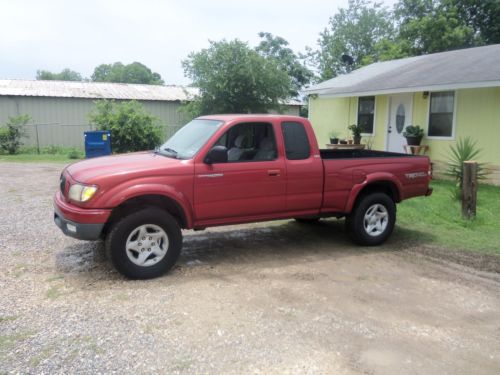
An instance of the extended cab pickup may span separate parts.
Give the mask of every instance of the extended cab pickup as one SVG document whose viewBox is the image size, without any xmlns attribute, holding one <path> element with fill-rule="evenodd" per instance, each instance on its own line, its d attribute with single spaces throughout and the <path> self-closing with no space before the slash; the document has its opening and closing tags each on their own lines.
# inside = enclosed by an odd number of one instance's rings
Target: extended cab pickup
<svg viewBox="0 0 500 375">
<path fill-rule="evenodd" d="M 323 217 L 345 217 L 347 226 L 354 241 L 362 245 L 378 245 L 385 241 L 394 228 L 396 216 L 396 203 L 415 196 L 430 195 L 431 166 L 428 157 L 368 150 L 320 150 L 308 119 L 292 116 L 270 115 L 212 115 L 195 119 L 176 132 L 167 142 L 153 152 L 143 152 L 89 159 L 67 166 L 61 174 L 60 187 L 54 198 L 54 221 L 65 234 L 83 240 L 105 239 L 108 256 L 119 271 L 129 278 L 151 278 L 163 274 L 175 264 L 182 246 L 181 228 L 198 230 L 213 226 L 291 218 L 300 222 L 317 220 Z"/>
</svg>

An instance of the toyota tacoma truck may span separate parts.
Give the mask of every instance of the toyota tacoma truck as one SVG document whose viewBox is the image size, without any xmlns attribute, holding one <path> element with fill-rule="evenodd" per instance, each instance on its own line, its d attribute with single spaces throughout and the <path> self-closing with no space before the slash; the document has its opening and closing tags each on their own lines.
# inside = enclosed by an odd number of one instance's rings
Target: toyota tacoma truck
<svg viewBox="0 0 500 375">
<path fill-rule="evenodd" d="M 428 157 L 369 150 L 320 150 L 310 122 L 301 117 L 276 115 L 212 115 L 197 118 L 190 122 L 154 151 L 125 154 L 88 159 L 66 166 L 61 175 L 59 188 L 54 197 L 54 221 L 66 235 L 83 240 L 104 240 L 107 254 L 118 271 L 129 278 L 144 279 L 161 276 L 175 264 L 182 247 L 182 229 L 202 230 L 207 227 L 292 218 L 300 222 L 314 221 L 326 217 L 345 218 L 348 231 L 355 242 L 365 246 L 380 245 L 390 236 L 396 221 L 396 203 L 412 197 L 430 195 L 431 165 Z"/>
</svg>

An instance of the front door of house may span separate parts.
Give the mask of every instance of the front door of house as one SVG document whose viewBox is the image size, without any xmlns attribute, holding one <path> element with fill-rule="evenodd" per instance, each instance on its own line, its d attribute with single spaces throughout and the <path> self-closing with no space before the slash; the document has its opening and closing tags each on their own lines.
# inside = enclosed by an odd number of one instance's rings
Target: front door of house
<svg viewBox="0 0 500 375">
<path fill-rule="evenodd" d="M 411 124 L 412 120 L 412 105 L 413 93 L 406 93 L 402 94 L 391 95 L 389 98 L 389 119 L 387 131 L 388 132 L 387 143 L 387 150 L 393 152 L 398 152 L 400 153 L 405 152 L 403 146 L 407 143 L 403 133 L 405 127 Z"/>
</svg>

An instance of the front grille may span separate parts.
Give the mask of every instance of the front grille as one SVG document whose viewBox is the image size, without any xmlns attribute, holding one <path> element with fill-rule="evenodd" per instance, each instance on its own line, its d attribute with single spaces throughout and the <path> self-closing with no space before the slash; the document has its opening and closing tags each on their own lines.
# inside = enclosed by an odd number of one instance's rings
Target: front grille
<svg viewBox="0 0 500 375">
<path fill-rule="evenodd" d="M 66 180 L 66 178 L 63 173 L 60 178 L 60 187 L 61 193 L 64 197 L 65 196 Z"/>
</svg>

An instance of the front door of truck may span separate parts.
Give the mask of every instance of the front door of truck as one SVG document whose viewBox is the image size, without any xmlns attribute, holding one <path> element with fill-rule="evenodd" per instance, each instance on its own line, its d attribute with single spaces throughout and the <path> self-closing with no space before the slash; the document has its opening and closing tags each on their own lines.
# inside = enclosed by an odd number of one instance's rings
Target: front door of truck
<svg viewBox="0 0 500 375">
<path fill-rule="evenodd" d="M 228 161 L 224 163 L 218 163 L 208 164 L 201 160 L 195 164 L 194 199 L 195 219 L 198 224 L 205 222 L 216 222 L 227 219 L 232 221 L 236 218 L 249 218 L 262 215 L 279 213 L 285 210 L 286 189 L 284 156 L 278 154 L 276 132 L 273 124 L 265 122 L 253 122 L 233 125 L 214 145 L 225 146 L 228 150 Z"/>
</svg>

